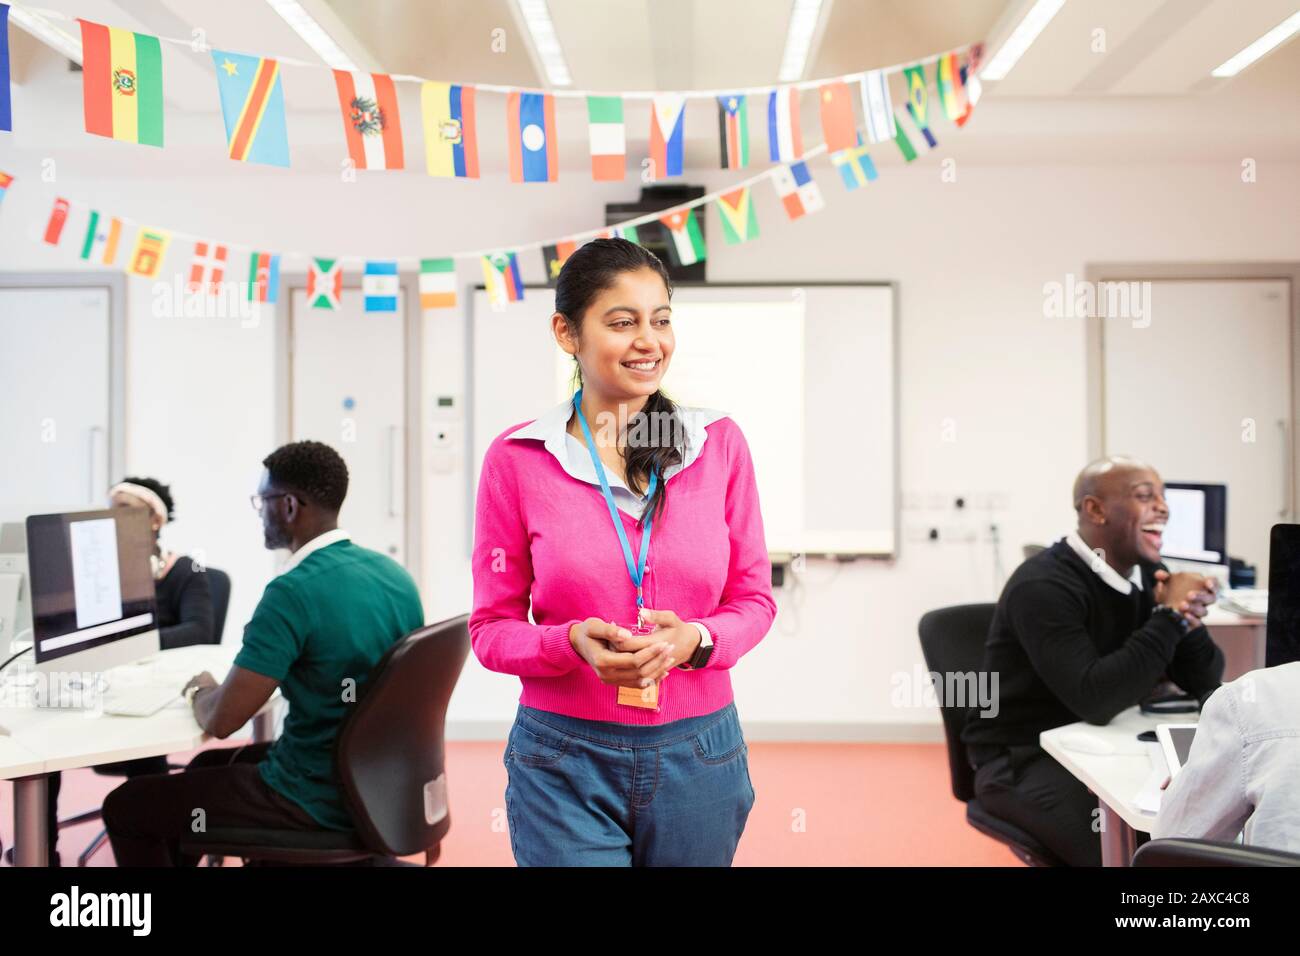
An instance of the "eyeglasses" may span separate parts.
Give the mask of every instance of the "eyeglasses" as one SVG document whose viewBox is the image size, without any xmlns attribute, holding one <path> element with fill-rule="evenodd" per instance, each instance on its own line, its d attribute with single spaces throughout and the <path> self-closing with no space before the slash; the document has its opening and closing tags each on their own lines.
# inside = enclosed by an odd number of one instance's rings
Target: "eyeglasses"
<svg viewBox="0 0 1300 956">
<path fill-rule="evenodd" d="M 270 494 L 254 494 L 250 496 L 250 502 L 255 512 L 260 515 L 264 508 L 266 501 L 274 498 L 285 497 L 289 497 L 290 493 L 274 493 Z"/>
</svg>

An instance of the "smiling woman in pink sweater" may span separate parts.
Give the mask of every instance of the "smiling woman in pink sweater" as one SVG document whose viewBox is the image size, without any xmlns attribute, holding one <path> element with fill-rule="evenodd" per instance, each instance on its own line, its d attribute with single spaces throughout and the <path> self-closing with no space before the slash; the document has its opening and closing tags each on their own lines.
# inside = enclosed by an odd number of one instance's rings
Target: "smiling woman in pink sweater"
<svg viewBox="0 0 1300 956">
<path fill-rule="evenodd" d="M 658 388 L 674 352 L 669 277 L 658 257 L 625 239 L 598 239 L 573 252 L 558 276 L 553 331 L 558 345 L 575 358 L 581 387 L 573 400 L 496 438 L 485 455 L 478 492 L 473 560 L 474 608 L 469 625 L 475 655 L 487 668 L 521 677 L 523 693 L 504 757 L 509 776 L 506 801 L 513 853 L 519 865 L 729 865 L 754 800 L 745 744 L 733 700 L 729 670 L 765 636 L 776 613 L 752 460 L 741 429 L 722 413 L 676 407 Z"/>
</svg>

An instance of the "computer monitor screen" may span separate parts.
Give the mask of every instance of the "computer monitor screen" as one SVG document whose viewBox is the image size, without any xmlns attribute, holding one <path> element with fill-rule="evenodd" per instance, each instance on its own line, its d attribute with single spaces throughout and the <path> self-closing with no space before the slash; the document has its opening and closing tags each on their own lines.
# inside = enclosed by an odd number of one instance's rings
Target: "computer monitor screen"
<svg viewBox="0 0 1300 956">
<path fill-rule="evenodd" d="M 1270 667 L 1300 660 L 1300 524 L 1279 524 L 1272 527 L 1271 535 L 1269 565 L 1269 584 L 1265 664 Z"/>
<path fill-rule="evenodd" d="M 1162 555 L 1178 559 L 1224 565 L 1227 561 L 1226 536 L 1226 485 L 1168 482 L 1165 486 L 1165 496 L 1169 512 L 1161 549 Z"/>
<path fill-rule="evenodd" d="M 118 508 L 113 510 L 33 516 L 26 521 L 35 657 L 39 664 L 138 635 L 157 628 L 154 583 L 150 561 L 154 541 L 145 510 Z"/>
</svg>

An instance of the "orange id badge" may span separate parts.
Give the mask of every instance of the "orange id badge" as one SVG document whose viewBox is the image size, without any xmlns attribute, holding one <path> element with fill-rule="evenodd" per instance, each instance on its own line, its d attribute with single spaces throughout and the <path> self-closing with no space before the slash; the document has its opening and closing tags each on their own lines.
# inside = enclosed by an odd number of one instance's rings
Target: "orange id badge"
<svg viewBox="0 0 1300 956">
<path fill-rule="evenodd" d="M 621 705 L 635 707 L 652 710 L 658 712 L 661 708 L 663 690 L 661 685 L 664 681 L 659 681 L 645 688 L 618 687 L 617 703 Z M 619 625 L 624 627 L 637 637 L 652 633 L 655 628 L 649 625 L 635 624 L 637 625 Z"/>
</svg>

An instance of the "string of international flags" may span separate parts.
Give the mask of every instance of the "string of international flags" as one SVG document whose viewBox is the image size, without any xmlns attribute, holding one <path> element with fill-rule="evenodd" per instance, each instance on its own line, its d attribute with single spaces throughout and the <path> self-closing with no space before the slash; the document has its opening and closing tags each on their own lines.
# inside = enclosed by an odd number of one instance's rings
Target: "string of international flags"
<svg viewBox="0 0 1300 956">
<path fill-rule="evenodd" d="M 524 298 L 517 255 L 522 250 L 542 248 L 548 285 L 580 241 L 616 234 L 638 242 L 638 227 L 658 221 L 668 232 L 673 259 L 686 266 L 707 256 L 695 209 L 714 203 L 727 244 L 744 243 L 759 236 L 751 186 L 769 177 L 789 218 L 796 219 L 825 205 L 806 161 L 828 151 L 848 191 L 879 178 L 868 148 L 892 140 L 908 164 L 935 146 L 925 66 L 932 64 L 941 115 L 961 127 L 969 118 L 981 92 L 976 74 L 981 46 L 973 44 L 904 65 L 766 89 L 769 157 L 777 165 L 721 191 L 613 226 L 543 242 L 419 259 L 421 307 L 430 309 L 456 305 L 455 260 L 478 258 L 493 306 Z M 420 81 L 428 173 L 432 175 L 478 178 L 475 89 L 505 93 L 512 182 L 553 182 L 558 178 L 554 106 L 555 96 L 586 97 L 593 179 L 622 181 L 626 169 L 624 99 L 651 99 L 651 159 L 656 175 L 681 176 L 685 100 L 707 96 L 717 99 L 721 167 L 738 170 L 749 165 L 748 96 L 754 91 L 591 94 L 576 91 L 534 92 L 511 88 L 434 82 L 420 78 L 333 70 L 349 155 L 359 169 L 403 169 L 405 154 L 393 81 Z M 86 132 L 158 147 L 163 146 L 161 40 L 189 46 L 191 42 L 155 37 L 81 20 L 85 125 Z M 279 62 L 270 58 L 211 50 L 231 158 L 288 167 L 288 147 Z M 126 263 L 127 272 L 155 278 L 174 235 L 195 240 L 187 292 L 214 295 L 226 276 L 232 245 L 142 225 Z M 125 219 L 90 209 L 79 257 L 103 265 L 115 265 Z M 308 262 L 308 299 L 314 308 L 339 308 L 346 257 L 325 258 L 289 253 Z M 364 260 L 363 289 L 366 311 L 397 310 L 399 259 Z M 250 249 L 247 299 L 274 304 L 279 284 L 280 254 Z M 804 150 L 801 134 L 800 90 L 816 88 L 824 143 Z M 7 53 L 7 5 L 0 2 L 0 129 L 12 130 Z M 43 239 L 59 246 L 71 206 L 62 196 L 56 200 Z M 908 100 L 895 108 L 886 78 L 899 71 L 904 74 Z M 860 84 L 866 139 L 857 124 L 850 81 Z M 14 179 L 0 170 L 0 200 Z"/>
</svg>

